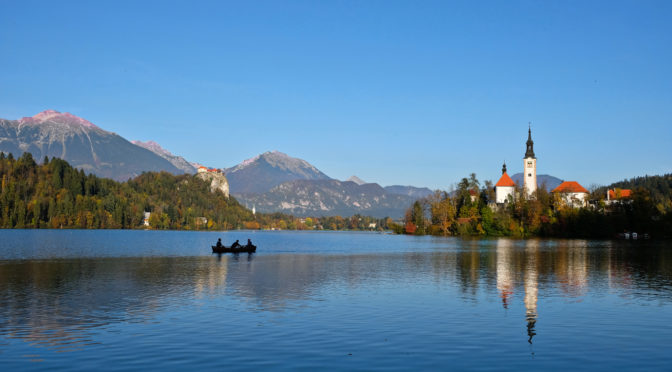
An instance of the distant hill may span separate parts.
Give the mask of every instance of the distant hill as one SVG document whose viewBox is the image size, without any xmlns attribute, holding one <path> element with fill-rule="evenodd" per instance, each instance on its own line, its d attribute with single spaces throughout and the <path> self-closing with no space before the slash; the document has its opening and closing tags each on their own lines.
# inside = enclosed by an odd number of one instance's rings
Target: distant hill
<svg viewBox="0 0 672 372">
<path fill-rule="evenodd" d="M 423 198 L 432 194 L 433 194 L 433 191 L 427 188 L 422 188 L 411 186 L 392 185 L 383 187 L 386 192 L 390 194 L 399 195 L 403 195 L 412 197 L 418 199 Z M 345 181 L 350 181 L 355 183 L 358 185 L 362 185 L 367 184 L 367 182 L 358 177 L 354 175 L 349 178 Z"/>
<path fill-rule="evenodd" d="M 174 155 L 170 152 L 162 147 L 157 143 L 153 141 L 141 142 L 143 141 L 135 140 L 130 142 L 138 146 L 142 147 L 151 151 L 163 158 L 167 160 L 177 168 L 185 173 L 189 174 L 193 174 L 197 172 L 197 167 L 183 158 L 183 157 Z"/>
<path fill-rule="evenodd" d="M 652 200 L 656 203 L 661 203 L 660 209 L 667 210 L 672 210 L 672 173 L 661 175 L 637 177 L 613 183 L 611 185 L 601 187 L 595 190 L 596 195 L 606 196 L 607 189 L 615 189 L 615 188 L 635 190 L 641 188 L 648 191 Z"/>
<path fill-rule="evenodd" d="M 351 181 L 344 182 L 332 179 L 325 180 L 296 180 L 283 183 L 264 193 L 258 194 L 237 194 L 236 198 L 242 203 L 249 207 L 254 205 L 259 212 L 280 212 L 292 214 L 298 216 L 348 216 L 359 214 L 380 218 L 384 217 L 401 218 L 406 210 L 416 199 L 415 197 L 390 193 L 376 183 L 368 183 L 360 185 Z"/>
<path fill-rule="evenodd" d="M 276 151 L 271 152 L 267 152 L 247 160 L 236 166 L 225 170 L 226 176 L 229 182 L 232 194 L 251 193 L 264 193 L 276 186 L 288 181 L 299 180 L 327 180 L 331 178 L 304 160 L 291 157 L 286 154 Z"/>
<path fill-rule="evenodd" d="M 537 175 L 537 183 L 538 187 L 545 185 L 547 191 L 551 191 L 560 185 L 564 181 L 556 177 L 549 175 Z M 519 185 L 523 185 L 523 173 L 517 173 L 511 176 L 511 177 L 514 182 Z"/>
<path fill-rule="evenodd" d="M 63 113 L 53 110 L 48 110 L 31 117 L 27 117 L 17 120 L 0 119 L 0 151 L 18 156 L 25 152 L 30 152 L 37 161 L 42 161 L 45 156 L 64 159 L 75 167 L 96 175 L 121 181 L 134 177 L 145 171 L 165 171 L 175 174 L 185 173 L 167 160 L 151 151 L 135 145 L 118 135 L 104 130 L 84 119 L 68 113 Z"/>
<path fill-rule="evenodd" d="M 433 191 L 425 187 L 421 188 L 412 186 L 406 186 L 395 185 L 391 186 L 387 186 L 383 188 L 389 193 L 392 194 L 409 196 L 415 199 L 420 199 L 428 196 L 434 193 Z"/>
</svg>

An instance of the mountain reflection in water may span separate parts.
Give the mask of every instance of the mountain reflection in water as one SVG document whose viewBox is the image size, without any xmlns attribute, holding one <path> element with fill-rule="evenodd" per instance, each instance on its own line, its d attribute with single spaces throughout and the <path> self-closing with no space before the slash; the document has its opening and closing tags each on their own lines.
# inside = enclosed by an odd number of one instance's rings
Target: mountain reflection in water
<svg viewBox="0 0 672 372">
<path fill-rule="evenodd" d="M 101 342 L 101 333 L 116 331 L 120 325 L 161 323 L 162 313 L 202 311 L 220 312 L 229 316 L 243 312 L 292 313 L 303 306 L 319 308 L 321 301 L 352 292 L 381 292 L 403 297 L 413 311 L 423 312 L 423 304 L 414 304 L 416 291 L 428 286 L 447 296 L 457 294 L 457 303 L 464 307 L 495 301 L 499 309 L 520 319 L 520 328 L 530 344 L 545 331 L 540 327 L 549 308 L 539 304 L 544 297 L 578 301 L 592 293 L 598 296 L 607 293 L 631 297 L 635 301 L 653 301 L 669 303 L 672 298 L 672 253 L 663 246 L 644 245 L 637 247 L 608 242 L 526 240 L 499 240 L 458 241 L 457 247 L 430 249 L 414 252 L 327 254 L 272 254 L 181 257 L 108 257 L 0 261 L 0 337 L 5 340 L 24 340 L 30 345 L 63 351 L 81 350 Z M 369 304 L 373 308 L 387 306 L 382 304 Z"/>
</svg>

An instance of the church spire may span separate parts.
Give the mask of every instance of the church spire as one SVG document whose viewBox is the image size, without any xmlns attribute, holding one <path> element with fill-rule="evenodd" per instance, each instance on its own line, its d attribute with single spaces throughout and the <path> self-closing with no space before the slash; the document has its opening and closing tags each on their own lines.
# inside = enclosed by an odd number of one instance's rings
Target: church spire
<svg viewBox="0 0 672 372">
<path fill-rule="evenodd" d="M 504 161 L 502 169 L 502 174 L 506 173 L 507 169 L 506 167 L 506 163 Z"/>
<path fill-rule="evenodd" d="M 535 158 L 535 155 L 533 149 L 533 141 L 531 137 L 531 124 L 528 123 L 528 139 L 526 143 L 527 147 L 525 155 L 525 158 Z"/>
</svg>

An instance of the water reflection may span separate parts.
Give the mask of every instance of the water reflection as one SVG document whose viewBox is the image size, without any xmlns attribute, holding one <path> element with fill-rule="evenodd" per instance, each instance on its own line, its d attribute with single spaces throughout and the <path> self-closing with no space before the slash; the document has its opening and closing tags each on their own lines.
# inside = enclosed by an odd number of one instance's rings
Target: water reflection
<svg viewBox="0 0 672 372">
<path fill-rule="evenodd" d="M 390 290 L 393 295 L 413 298 L 414 291 L 428 286 L 435 287 L 447 296 L 451 293 L 462 293 L 462 302 L 479 303 L 485 298 L 499 298 L 497 307 L 506 311 L 524 306 L 527 340 L 531 344 L 538 331 L 538 320 L 544 316 L 543 298 L 559 297 L 572 301 L 607 290 L 642 301 L 652 300 L 669 302 L 672 298 L 672 253 L 663 246 L 633 246 L 582 241 L 500 240 L 492 241 L 469 241 L 458 247 L 419 252 L 336 255 L 300 254 L 180 257 L 107 258 L 16 261 L 0 261 L 0 336 L 7 340 L 20 339 L 34 345 L 63 350 L 74 350 L 98 342 L 98 333 L 120 323 L 152 323 L 160 313 L 176 307 L 191 308 L 195 301 L 210 301 L 215 311 L 246 311 L 283 312 L 311 301 L 355 290 Z"/>
<path fill-rule="evenodd" d="M 505 309 L 508 309 L 510 298 L 513 294 L 514 282 L 514 274 L 512 263 L 512 240 L 501 239 L 496 242 L 497 266 L 496 265 L 497 280 L 497 288 L 500 294 L 502 300 L 502 304 Z"/>
<path fill-rule="evenodd" d="M 526 242 L 525 253 L 527 259 L 524 271 L 524 278 L 525 296 L 524 300 L 526 312 L 528 343 L 532 344 L 532 338 L 536 335 L 535 328 L 537 317 L 538 283 L 538 249 L 539 245 L 537 240 L 531 240 Z"/>
</svg>

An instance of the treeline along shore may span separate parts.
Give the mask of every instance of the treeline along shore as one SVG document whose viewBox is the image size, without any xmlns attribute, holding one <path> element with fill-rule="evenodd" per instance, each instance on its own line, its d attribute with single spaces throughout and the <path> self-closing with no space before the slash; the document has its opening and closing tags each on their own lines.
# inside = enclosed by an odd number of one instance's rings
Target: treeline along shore
<svg viewBox="0 0 672 372">
<path fill-rule="evenodd" d="M 506 203 L 497 204 L 492 183 L 487 180 L 483 188 L 473 173 L 469 178 L 463 178 L 452 193 L 438 191 L 433 195 L 416 201 L 406 212 L 404 223 L 391 226 L 399 234 L 458 236 L 508 236 L 517 238 L 534 237 L 587 238 L 612 238 L 627 232 L 636 232 L 641 236 L 646 235 L 653 238 L 672 238 L 672 174 L 640 177 L 616 183 L 607 187 L 596 187 L 589 197 L 590 202 L 580 207 L 568 204 L 561 194 L 548 192 L 545 187 L 540 187 L 529 197 L 519 197 L 525 193 L 517 186 L 513 195 Z M 629 198 L 610 202 L 605 200 L 608 188 L 633 190 Z"/>
<path fill-rule="evenodd" d="M 209 183 L 192 175 L 175 175 L 165 172 L 148 172 L 125 182 L 119 182 L 89 174 L 72 167 L 64 160 L 46 157 L 39 165 L 30 153 L 25 152 L 16 160 L 13 155 L 0 152 L 0 228 L 36 228 L 123 229 L 221 230 L 240 229 L 283 229 L 297 230 L 310 229 L 355 230 L 386 229 L 390 219 L 377 219 L 358 215 L 346 218 L 340 217 L 299 218 L 281 213 L 268 214 L 254 213 L 241 205 L 232 197 L 227 197 L 219 191 L 211 192 Z"/>
<path fill-rule="evenodd" d="M 391 230 L 400 234 L 451 236 L 514 237 L 612 238 L 620 233 L 633 231 L 656 238 L 672 238 L 672 174 L 634 178 L 614 184 L 609 187 L 633 189 L 630 199 L 608 204 L 604 199 L 607 187 L 594 189 L 587 207 L 575 208 L 563 203 L 562 198 L 541 187 L 529 198 L 512 198 L 505 204 L 496 204 L 492 184 L 487 180 L 482 188 L 475 175 L 462 179 L 454 192 L 437 191 L 432 195 L 417 201 L 407 210 L 403 223 L 397 223 L 389 218 L 378 219 L 362 215 L 300 218 L 282 213 L 253 213 L 231 197 L 227 197 L 218 190 L 212 192 L 208 182 L 192 175 L 175 175 L 165 172 L 147 172 L 123 183 L 86 173 L 57 158 L 45 158 L 39 165 L 30 153 L 25 152 L 19 158 L 0 152 L 0 228 L 148 229 L 198 230 L 265 229 L 294 230 Z M 522 190 L 517 189 L 515 195 L 523 195 Z"/>
</svg>

